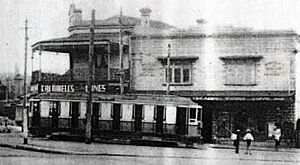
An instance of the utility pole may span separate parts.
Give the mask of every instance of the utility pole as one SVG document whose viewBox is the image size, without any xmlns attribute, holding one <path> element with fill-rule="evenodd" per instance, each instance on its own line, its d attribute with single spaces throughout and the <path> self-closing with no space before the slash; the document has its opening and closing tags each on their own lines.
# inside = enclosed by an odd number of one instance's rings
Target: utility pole
<svg viewBox="0 0 300 165">
<path fill-rule="evenodd" d="M 90 37 L 89 52 L 89 57 L 88 59 L 89 63 L 89 67 L 88 86 L 88 98 L 87 103 L 86 122 L 86 138 L 85 140 L 86 144 L 91 144 L 92 128 L 91 122 L 92 118 L 92 88 L 94 73 L 93 74 L 94 60 L 94 35 L 95 17 L 95 10 L 92 10 L 91 17 Z"/>
<path fill-rule="evenodd" d="M 27 77 L 27 53 L 28 37 L 28 33 L 27 35 L 28 27 L 28 22 L 26 18 L 25 23 L 25 50 L 24 55 L 25 53 L 24 68 L 24 92 L 23 109 L 23 128 L 24 144 L 28 144 L 28 113 L 26 105 L 27 103 L 27 81 L 26 83 Z"/>
<path fill-rule="evenodd" d="M 119 59 L 120 57 L 119 62 L 120 64 L 119 65 L 120 69 L 119 67 L 120 83 L 120 94 L 122 95 L 124 92 L 124 79 L 123 62 L 123 45 L 122 36 L 123 38 L 122 33 L 123 33 L 122 16 L 122 9 L 120 9 L 119 23 L 120 27 L 119 32 Z"/>
<path fill-rule="evenodd" d="M 171 79 L 170 74 L 171 74 L 170 71 L 170 61 L 171 51 L 171 47 L 169 43 L 168 45 L 167 60 L 167 69 L 166 76 L 167 82 L 166 80 L 167 84 L 167 89 L 166 94 L 169 95 L 170 93 L 170 80 L 171 82 L 170 77 Z"/>
</svg>

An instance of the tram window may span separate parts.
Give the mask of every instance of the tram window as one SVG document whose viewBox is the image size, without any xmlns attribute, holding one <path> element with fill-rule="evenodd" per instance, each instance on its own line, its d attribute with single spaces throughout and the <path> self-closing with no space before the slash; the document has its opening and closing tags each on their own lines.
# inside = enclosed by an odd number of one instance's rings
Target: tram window
<svg viewBox="0 0 300 165">
<path fill-rule="evenodd" d="M 163 108 L 163 121 L 166 121 L 166 107 L 162 106 L 155 106 L 154 109 L 154 113 L 153 120 L 156 121 L 157 119 L 157 111 L 159 108 Z"/>
<path fill-rule="evenodd" d="M 58 101 L 51 101 L 49 104 L 49 116 L 51 116 L 55 115 L 56 116 L 60 116 L 60 112 L 59 103 Z"/>
<path fill-rule="evenodd" d="M 143 105 L 139 105 L 137 104 L 133 106 L 132 113 L 132 119 L 135 119 L 135 112 L 136 108 L 141 108 L 142 109 L 141 114 L 141 118 L 144 119 L 145 117 L 145 110 Z"/>
<path fill-rule="evenodd" d="M 190 122 L 195 122 L 196 120 L 196 112 L 197 114 L 196 108 L 190 108 Z"/>
</svg>

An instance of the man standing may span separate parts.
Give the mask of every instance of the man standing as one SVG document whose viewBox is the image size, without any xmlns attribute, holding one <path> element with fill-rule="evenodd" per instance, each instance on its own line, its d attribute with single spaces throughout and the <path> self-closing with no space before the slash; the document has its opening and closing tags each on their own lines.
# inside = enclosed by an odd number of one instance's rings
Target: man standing
<svg viewBox="0 0 300 165">
<path fill-rule="evenodd" d="M 275 151 L 278 151 L 278 148 L 280 144 L 281 136 L 281 129 L 277 126 L 276 126 L 274 131 L 274 135 L 273 135 L 275 142 Z"/>
<path fill-rule="evenodd" d="M 240 135 L 240 131 L 238 128 L 236 131 L 236 136 L 237 134 L 235 141 L 234 139 L 234 144 L 236 148 L 235 149 L 235 153 L 238 154 L 239 152 L 239 141 Z"/>
</svg>

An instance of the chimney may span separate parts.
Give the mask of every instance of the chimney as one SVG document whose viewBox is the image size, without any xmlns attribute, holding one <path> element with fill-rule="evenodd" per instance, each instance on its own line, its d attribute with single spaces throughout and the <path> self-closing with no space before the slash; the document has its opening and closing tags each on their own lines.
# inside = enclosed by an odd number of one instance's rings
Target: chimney
<svg viewBox="0 0 300 165">
<path fill-rule="evenodd" d="M 141 21 L 141 25 L 144 27 L 150 27 L 150 21 L 149 16 L 150 18 L 151 9 L 147 8 L 141 8 L 139 11 L 141 12 L 141 16 L 142 20 Z"/>
<path fill-rule="evenodd" d="M 81 25 L 82 21 L 82 13 L 81 9 L 76 9 L 75 4 L 70 4 L 69 13 L 69 27 L 74 26 L 76 26 Z"/>
</svg>

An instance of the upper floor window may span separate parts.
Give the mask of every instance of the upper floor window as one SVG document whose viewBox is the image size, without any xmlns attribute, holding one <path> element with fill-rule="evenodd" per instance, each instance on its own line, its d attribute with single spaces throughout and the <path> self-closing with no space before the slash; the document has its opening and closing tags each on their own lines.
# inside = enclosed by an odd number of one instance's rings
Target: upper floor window
<svg viewBox="0 0 300 165">
<path fill-rule="evenodd" d="M 191 78 L 191 65 L 171 65 L 170 68 L 170 73 L 169 80 L 171 84 L 190 84 L 192 83 Z M 165 82 L 167 82 L 167 67 L 166 65 L 165 72 Z"/>
<path fill-rule="evenodd" d="M 242 57 L 238 56 L 236 57 L 221 57 L 224 63 L 224 69 L 225 73 L 224 77 L 225 81 L 224 85 L 241 86 L 252 86 L 257 84 L 257 63 L 260 58 L 261 60 L 261 56 L 248 56 Z"/>
<path fill-rule="evenodd" d="M 199 58 L 196 56 L 171 56 L 170 59 L 170 75 L 168 76 L 167 68 L 168 70 L 167 61 L 167 57 L 158 57 L 158 58 L 164 66 L 164 81 L 166 84 L 169 77 L 169 82 L 173 85 L 191 85 L 192 83 L 192 67 L 193 63 Z"/>
</svg>

